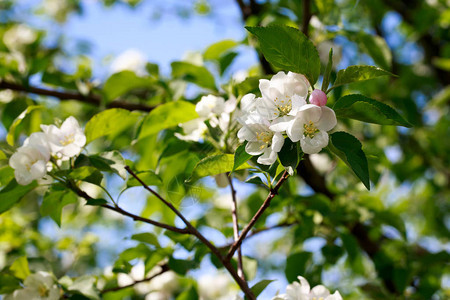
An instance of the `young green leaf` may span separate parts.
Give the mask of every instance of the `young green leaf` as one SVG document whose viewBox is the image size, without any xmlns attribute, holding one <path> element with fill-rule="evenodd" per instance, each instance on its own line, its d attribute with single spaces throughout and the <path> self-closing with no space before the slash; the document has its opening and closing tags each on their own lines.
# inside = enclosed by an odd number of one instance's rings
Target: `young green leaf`
<svg viewBox="0 0 450 300">
<path fill-rule="evenodd" d="M 327 94 L 330 90 L 342 85 L 356 82 L 368 80 L 382 76 L 396 76 L 389 72 L 377 67 L 373 66 L 355 65 L 356 66 L 351 66 L 338 72 L 336 80 L 332 88 L 327 91 Z"/>
<path fill-rule="evenodd" d="M 223 40 L 213 44 L 206 49 L 203 55 L 204 59 L 207 60 L 217 60 L 224 54 L 229 50 L 237 46 L 238 44 L 236 41 L 228 39 L 229 40 Z"/>
<path fill-rule="evenodd" d="M 18 184 L 15 179 L 14 179 L 9 182 L 9 184 L 0 191 L 0 214 L 10 209 L 13 205 L 21 200 L 26 194 L 32 190 L 37 186 L 37 182 L 34 181 L 28 185 L 24 186 Z"/>
<path fill-rule="evenodd" d="M 405 120 L 390 106 L 370 98 L 357 94 L 352 94 L 340 98 L 335 104 L 333 108 L 337 117 L 348 118 L 354 119 L 370 123 L 385 125 L 392 125 L 408 127 L 412 127 L 412 125 Z"/>
<path fill-rule="evenodd" d="M 141 233 L 135 234 L 131 236 L 131 239 L 141 242 L 156 246 L 156 247 L 160 247 L 160 245 L 157 238 L 154 234 L 146 232 Z"/>
<path fill-rule="evenodd" d="M 195 180 L 207 176 L 211 176 L 229 172 L 233 170 L 234 162 L 234 155 L 230 154 L 220 154 L 218 155 L 209 156 L 205 158 L 198 162 L 194 169 L 190 179 L 187 181 Z M 238 167 L 234 170 L 246 169 L 252 167 L 247 163 L 243 163 Z"/>
<path fill-rule="evenodd" d="M 131 112 L 124 109 L 115 108 L 106 110 L 97 114 L 90 119 L 86 125 L 85 131 L 87 142 L 88 143 L 94 140 L 103 136 L 114 135 L 119 133 L 131 126 L 139 121 L 142 115 L 137 112 Z"/>
<path fill-rule="evenodd" d="M 23 280 L 24 280 L 31 274 L 29 268 L 28 261 L 26 256 L 22 256 L 18 258 L 14 261 L 14 262 L 10 267 L 9 269 L 11 270 L 15 277 L 19 278 Z"/>
<path fill-rule="evenodd" d="M 275 280 L 262 280 L 260 281 L 251 287 L 251 289 L 255 296 L 256 297 L 262 293 L 267 286 Z"/>
<path fill-rule="evenodd" d="M 333 53 L 333 48 L 330 48 L 329 55 L 328 63 L 327 64 L 323 78 L 323 80 L 321 90 L 326 93 L 327 90 L 329 85 L 331 72 L 333 63 L 332 59 Z"/>
<path fill-rule="evenodd" d="M 345 132 L 336 132 L 330 135 L 331 142 L 328 147 L 338 156 L 353 170 L 357 177 L 361 180 L 368 190 L 370 190 L 370 182 L 368 166 L 367 160 L 365 155 L 362 150 L 362 146 L 360 142 L 357 138 L 352 135 Z"/>
<path fill-rule="evenodd" d="M 21 124 L 24 119 L 34 111 L 43 107 L 39 106 L 35 105 L 36 106 L 29 106 L 18 116 L 15 119 L 9 128 L 6 138 L 7 143 L 11 146 L 13 146 L 16 138 L 15 135 L 16 128 Z"/>
<path fill-rule="evenodd" d="M 216 86 L 214 77 L 208 69 L 203 66 L 198 66 L 187 62 L 183 62 L 174 62 L 171 64 L 172 70 L 172 77 L 177 78 L 181 78 L 189 82 L 191 82 L 201 87 L 209 89 L 214 91 L 216 90 Z"/>
<path fill-rule="evenodd" d="M 103 94 L 104 92 L 106 102 L 108 103 L 125 94 L 135 89 L 139 88 L 143 88 L 151 86 L 152 82 L 150 79 L 137 76 L 134 72 L 130 71 L 121 71 L 123 72 L 116 73 L 110 76 L 105 83 L 103 87 Z"/>
<path fill-rule="evenodd" d="M 310 252 L 300 252 L 298 253 L 294 253 L 287 257 L 286 265 L 285 270 L 286 279 L 290 282 L 297 280 L 297 276 L 305 274 L 307 267 L 310 262 L 312 258 L 312 253 Z"/>
<path fill-rule="evenodd" d="M 105 152 L 95 155 L 89 156 L 89 160 L 91 165 L 98 169 L 98 170 L 103 171 L 115 173 L 125 180 L 127 176 L 127 173 L 125 169 L 125 161 L 120 152 L 115 150 L 113 151 Z"/>
<path fill-rule="evenodd" d="M 285 139 L 284 145 L 283 146 L 281 150 L 278 154 L 278 157 L 281 163 L 285 168 L 286 171 L 292 176 L 294 173 L 300 160 L 299 157 L 299 150 L 298 143 L 294 143 L 289 139 Z"/>
<path fill-rule="evenodd" d="M 143 122 L 139 136 L 139 140 L 150 135 L 157 133 L 162 130 L 173 127 L 181 123 L 189 121 L 193 119 L 198 118 L 198 114 L 195 110 L 195 105 L 191 103 L 184 101 L 173 101 L 159 106 L 150 112 L 145 118 Z"/>
<path fill-rule="evenodd" d="M 313 43 L 299 30 L 291 27 L 285 26 L 272 25 L 267 27 L 246 27 L 246 29 L 257 37 L 260 43 L 261 49 L 266 59 L 272 64 L 280 69 L 297 73 L 304 74 L 309 81 L 313 86 L 319 77 L 320 69 L 320 60 L 318 52 Z"/>
<path fill-rule="evenodd" d="M 236 150 L 234 156 L 234 164 L 232 169 L 232 173 L 235 170 L 244 163 L 251 159 L 252 155 L 248 154 L 245 150 L 245 147 L 247 143 L 246 141 L 245 143 L 239 146 Z"/>
<path fill-rule="evenodd" d="M 103 178 L 103 176 L 97 168 L 90 166 L 84 166 L 75 169 L 69 173 L 69 177 L 73 179 L 88 182 L 93 184 L 98 185 L 100 184 Z"/>
<path fill-rule="evenodd" d="M 62 190 L 50 189 L 44 196 L 43 201 L 40 208 L 40 212 L 42 216 L 50 216 L 60 228 L 61 225 L 61 216 L 63 207 L 69 204 L 77 202 L 77 198 L 75 194 L 71 191 L 66 189 Z"/>
</svg>

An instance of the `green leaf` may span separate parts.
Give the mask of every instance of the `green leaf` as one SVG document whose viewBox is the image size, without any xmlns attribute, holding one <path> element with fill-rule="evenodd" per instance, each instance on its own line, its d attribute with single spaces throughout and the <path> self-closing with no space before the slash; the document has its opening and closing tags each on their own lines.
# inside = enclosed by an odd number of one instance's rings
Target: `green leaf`
<svg viewBox="0 0 450 300">
<path fill-rule="evenodd" d="M 73 179 L 78 180 L 85 181 L 99 186 L 103 178 L 103 176 L 97 168 L 90 166 L 83 166 L 75 169 L 69 173 L 69 177 Z"/>
<path fill-rule="evenodd" d="M 377 67 L 373 66 L 355 65 L 356 66 L 351 66 L 338 72 L 336 80 L 332 88 L 327 91 L 327 94 L 330 90 L 342 85 L 357 82 L 368 80 L 382 76 L 395 76 L 395 75 L 387 71 Z"/>
<path fill-rule="evenodd" d="M 11 181 L 14 177 L 14 169 L 13 169 L 9 166 L 4 166 L 0 168 L 0 186 L 4 186 Z"/>
<path fill-rule="evenodd" d="M 37 186 L 37 182 L 34 181 L 28 185 L 24 186 L 18 184 L 14 178 L 7 186 L 0 191 L 0 214 L 8 210 L 16 203 L 22 199 L 23 197 Z"/>
<path fill-rule="evenodd" d="M 103 87 L 103 92 L 105 96 L 106 102 L 108 103 L 121 96 L 128 92 L 138 88 L 143 88 L 151 86 L 152 82 L 150 79 L 146 78 L 138 77 L 134 72 L 130 71 L 121 71 L 123 72 L 116 73 L 110 76 L 105 83 Z"/>
<path fill-rule="evenodd" d="M 340 98 L 335 104 L 333 108 L 337 117 L 348 118 L 354 119 L 370 123 L 385 125 L 392 125 L 408 127 L 412 127 L 412 125 L 405 120 L 390 106 L 376 100 L 357 94 L 351 94 Z"/>
<path fill-rule="evenodd" d="M 0 150 L 0 162 L 2 160 L 6 160 L 7 158 L 7 157 L 4 152 Z"/>
<path fill-rule="evenodd" d="M 251 287 L 251 289 L 255 296 L 256 297 L 262 293 L 267 286 L 275 280 L 262 280 L 260 281 Z"/>
<path fill-rule="evenodd" d="M 248 154 L 245 150 L 245 147 L 247 143 L 246 141 L 245 143 L 239 146 L 236 150 L 234 156 L 234 162 L 232 170 L 232 172 L 234 171 L 240 166 L 245 163 L 250 159 L 252 158 L 252 155 Z"/>
<path fill-rule="evenodd" d="M 130 126 L 138 122 L 141 116 L 141 114 L 137 112 L 131 112 L 127 110 L 118 108 L 114 108 L 99 113 L 94 116 L 90 119 L 86 125 L 85 132 L 87 140 L 87 144 L 94 140 L 103 136 L 113 135 L 117 134 L 121 132 Z"/>
<path fill-rule="evenodd" d="M 146 233 L 141 233 L 135 234 L 131 236 L 131 239 L 153 245 L 159 248 L 160 246 L 158 239 L 155 235 L 151 233 L 145 232 Z"/>
<path fill-rule="evenodd" d="M 362 32 L 357 35 L 358 42 L 362 50 L 371 56 L 375 63 L 382 68 L 387 70 L 391 69 L 392 58 L 392 54 L 384 38 Z"/>
<path fill-rule="evenodd" d="M 301 252 L 299 253 L 294 253 L 287 257 L 285 271 L 286 279 L 290 282 L 296 281 L 297 280 L 297 276 L 302 275 L 303 277 L 304 273 L 305 275 L 306 269 L 312 258 L 312 253 L 308 252 Z"/>
<path fill-rule="evenodd" d="M 187 181 L 198 179 L 207 176 L 211 176 L 229 172 L 233 169 L 234 161 L 234 155 L 230 154 L 220 154 L 218 155 L 209 156 L 205 158 L 198 162 L 194 169 L 190 179 Z M 238 167 L 234 170 L 239 170 L 243 169 L 252 168 L 248 163 L 243 163 Z"/>
<path fill-rule="evenodd" d="M 14 275 L 14 276 L 23 280 L 27 278 L 30 274 L 30 272 L 27 258 L 26 256 L 22 256 L 22 257 L 17 258 L 14 262 L 10 267 L 10 269 Z"/>
<path fill-rule="evenodd" d="M 328 63 L 327 64 L 323 78 L 323 80 L 321 90 L 324 92 L 326 92 L 328 88 L 330 80 L 330 77 L 332 69 L 333 62 L 332 60 L 333 52 L 333 48 L 330 48 L 329 55 Z"/>
<path fill-rule="evenodd" d="M 86 205 L 93 206 L 100 206 L 104 205 L 108 203 L 105 199 L 99 198 L 95 199 L 87 199 L 86 201 Z"/>
<path fill-rule="evenodd" d="M 238 44 L 236 41 L 232 40 L 223 40 L 213 44 L 206 49 L 203 55 L 204 59 L 207 60 L 217 60 L 225 53 L 229 50 L 237 46 Z"/>
<path fill-rule="evenodd" d="M 18 116 L 17 116 L 9 128 L 6 138 L 7 143 L 11 146 L 14 146 L 15 137 L 15 133 L 16 129 L 27 116 L 32 112 L 37 109 L 39 109 L 43 107 L 41 106 L 29 106 Z"/>
<path fill-rule="evenodd" d="M 284 143 L 282 148 L 278 154 L 278 157 L 281 163 L 284 167 L 287 172 L 292 176 L 294 173 L 300 160 L 299 155 L 299 148 L 298 143 L 294 143 L 289 139 L 285 139 Z"/>
<path fill-rule="evenodd" d="M 162 130 L 176 126 L 180 123 L 183 123 L 199 117 L 195 109 L 195 105 L 191 103 L 184 101 L 173 101 L 159 106 L 150 112 L 146 117 L 143 122 L 139 136 L 139 140 L 150 135 L 155 134 Z"/>
<path fill-rule="evenodd" d="M 358 139 L 352 135 L 345 132 L 336 132 L 330 135 L 331 145 L 329 145 L 330 149 L 338 156 L 353 170 L 357 177 L 361 180 L 368 190 L 370 190 L 370 182 L 367 159 L 362 149 L 362 145 Z"/>
<path fill-rule="evenodd" d="M 11 275 L 3 273 L 0 273 L 0 294 L 7 294 L 11 293 L 15 290 L 21 288 L 21 283 L 19 279 Z"/>
<path fill-rule="evenodd" d="M 273 25 L 266 27 L 245 27 L 248 31 L 257 36 L 260 43 L 261 49 L 266 59 L 276 67 L 286 71 L 291 71 L 297 73 L 304 74 L 309 81 L 311 85 L 315 84 L 319 76 L 320 70 L 320 59 L 316 48 L 312 42 L 299 30 L 288 26 L 277 26 Z"/>
<path fill-rule="evenodd" d="M 162 181 L 160 177 L 152 171 L 148 171 L 136 172 L 136 175 L 148 186 L 161 185 Z M 130 187 L 141 186 L 141 182 L 140 184 L 134 177 L 130 177 L 130 178 L 127 182 L 127 187 Z"/>
<path fill-rule="evenodd" d="M 190 63 L 184 62 L 174 62 L 171 64 L 172 70 L 172 77 L 177 78 L 181 78 L 186 81 L 191 82 L 201 87 L 206 88 L 212 90 L 216 90 L 216 86 L 214 76 L 203 66 L 198 66 Z"/>
<path fill-rule="evenodd" d="M 195 287 L 191 286 L 191 287 L 180 294 L 176 299 L 177 300 L 198 300 L 199 298 L 199 296 Z"/>
<path fill-rule="evenodd" d="M 50 216 L 60 228 L 61 225 L 61 216 L 63 207 L 69 204 L 76 203 L 77 199 L 76 195 L 70 190 L 64 189 L 66 190 L 62 190 L 51 188 L 53 189 L 48 190 L 43 199 L 42 203 L 40 207 L 40 212 L 42 216 Z"/>
<path fill-rule="evenodd" d="M 238 53 L 236 52 L 231 52 L 225 54 L 219 58 L 219 65 L 220 75 L 222 76 L 230 65 L 231 65 L 234 60 L 238 55 Z"/>
<path fill-rule="evenodd" d="M 198 267 L 199 263 L 194 260 L 186 260 L 176 259 L 171 256 L 169 259 L 168 266 L 169 264 L 170 269 L 179 274 L 184 276 L 191 269 Z"/>
<path fill-rule="evenodd" d="M 120 152 L 115 150 L 114 151 L 104 152 L 97 155 L 90 156 L 89 159 L 92 165 L 101 171 L 111 172 L 118 174 L 121 178 L 125 180 L 127 176 L 127 173 L 125 169 L 125 161 Z"/>
</svg>

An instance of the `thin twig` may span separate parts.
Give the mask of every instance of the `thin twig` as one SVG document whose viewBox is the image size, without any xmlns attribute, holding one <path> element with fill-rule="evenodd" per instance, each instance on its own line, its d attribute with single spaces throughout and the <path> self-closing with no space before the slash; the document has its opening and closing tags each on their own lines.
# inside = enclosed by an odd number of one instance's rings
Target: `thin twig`
<svg viewBox="0 0 450 300">
<path fill-rule="evenodd" d="M 236 250 L 238 249 L 249 232 L 264 212 L 270 205 L 271 200 L 277 195 L 279 189 L 284 182 L 289 176 L 288 172 L 285 171 L 275 186 L 270 192 L 266 199 L 251 220 L 245 227 L 242 232 L 238 240 L 234 242 L 229 251 L 226 257 L 226 260 L 229 261 L 233 256 Z"/>
<path fill-rule="evenodd" d="M 136 285 L 143 282 L 147 282 L 150 281 L 160 275 L 170 270 L 169 266 L 166 264 L 160 265 L 161 269 L 158 273 L 148 277 L 141 280 L 134 281 L 133 283 L 127 285 L 104 289 L 105 290 L 100 291 L 101 294 L 118 291 L 124 289 L 135 286 Z"/>
<path fill-rule="evenodd" d="M 304 0 L 302 1 L 303 7 L 303 12 L 302 27 L 302 31 L 308 38 L 309 32 L 309 26 L 310 20 L 312 16 L 311 14 L 310 5 L 311 5 L 310 0 Z"/>
<path fill-rule="evenodd" d="M 211 251 L 221 262 L 245 294 L 249 300 L 256 300 L 256 298 L 245 280 L 242 279 L 232 265 L 230 260 L 226 260 L 220 252 L 218 248 L 216 247 L 207 239 L 185 218 L 182 213 L 155 191 L 148 186 L 133 172 L 129 166 L 126 166 L 125 168 L 129 174 L 135 178 L 143 187 L 154 195 L 168 207 L 182 220 L 190 234 L 191 234 L 198 238 L 204 245 L 208 247 Z"/>
<path fill-rule="evenodd" d="M 232 176 L 231 174 L 227 174 L 227 178 L 229 182 L 231 192 L 232 200 L 231 210 L 232 216 L 233 225 L 234 241 L 237 241 L 239 238 L 239 229 L 238 212 L 236 195 L 236 191 L 234 188 L 232 181 Z M 238 265 L 237 263 L 238 271 L 238 275 L 244 280 L 246 280 L 243 268 L 242 255 L 242 251 L 240 246 L 237 251 L 238 255 Z"/>
<path fill-rule="evenodd" d="M 86 96 L 79 93 L 70 92 L 53 90 L 30 86 L 26 86 L 19 84 L 0 80 L 0 89 L 6 89 L 40 95 L 54 97 L 59 99 L 63 101 L 74 100 L 96 106 L 100 106 L 102 104 L 101 97 L 97 95 L 91 94 Z M 135 110 L 145 111 L 148 112 L 154 109 L 154 107 L 143 104 L 135 103 L 131 103 L 119 101 L 114 101 L 105 106 L 108 108 L 121 108 L 132 111 Z"/>
</svg>

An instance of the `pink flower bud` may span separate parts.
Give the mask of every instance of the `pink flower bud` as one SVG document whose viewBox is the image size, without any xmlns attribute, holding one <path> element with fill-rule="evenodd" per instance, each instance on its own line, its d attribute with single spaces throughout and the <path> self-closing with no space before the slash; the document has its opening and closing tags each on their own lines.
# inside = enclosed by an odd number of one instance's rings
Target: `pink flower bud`
<svg viewBox="0 0 450 300">
<path fill-rule="evenodd" d="M 318 89 L 315 89 L 311 94 L 309 101 L 310 103 L 319 106 L 325 106 L 327 102 L 327 98 L 326 94 L 322 91 Z"/>
</svg>

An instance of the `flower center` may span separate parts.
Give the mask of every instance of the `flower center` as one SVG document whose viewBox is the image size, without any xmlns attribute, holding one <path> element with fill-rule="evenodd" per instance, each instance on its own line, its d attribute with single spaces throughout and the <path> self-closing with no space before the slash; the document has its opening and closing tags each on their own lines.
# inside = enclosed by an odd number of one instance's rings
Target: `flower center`
<svg viewBox="0 0 450 300">
<path fill-rule="evenodd" d="M 263 145 L 259 148 L 263 149 L 271 144 L 273 135 L 273 133 L 268 131 L 264 131 L 260 132 L 257 132 L 256 135 L 257 140 L 262 142 L 266 144 L 264 145 Z"/>
<path fill-rule="evenodd" d="M 38 293 L 40 296 L 41 297 L 48 297 L 49 295 L 49 291 L 46 287 L 45 285 L 39 285 L 38 289 Z"/>
<path fill-rule="evenodd" d="M 309 121 L 309 123 L 306 123 L 303 125 L 304 129 L 304 133 L 303 131 L 304 136 L 312 138 L 316 135 L 315 134 L 319 132 L 319 131 L 312 121 Z"/>
<path fill-rule="evenodd" d="M 64 138 L 65 139 L 60 140 L 60 144 L 63 146 L 66 146 L 73 143 L 75 141 L 73 132 L 72 134 L 65 135 Z"/>
<path fill-rule="evenodd" d="M 324 300 L 324 298 L 322 297 L 314 297 L 310 300 Z"/>
<path fill-rule="evenodd" d="M 279 117 L 284 116 L 288 114 L 292 109 L 292 101 L 290 97 L 284 96 L 286 97 L 280 98 L 276 97 L 274 101 L 277 108 L 279 112 Z"/>
</svg>

